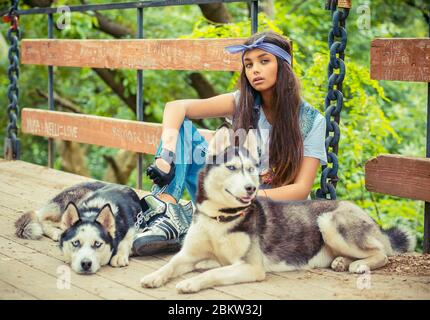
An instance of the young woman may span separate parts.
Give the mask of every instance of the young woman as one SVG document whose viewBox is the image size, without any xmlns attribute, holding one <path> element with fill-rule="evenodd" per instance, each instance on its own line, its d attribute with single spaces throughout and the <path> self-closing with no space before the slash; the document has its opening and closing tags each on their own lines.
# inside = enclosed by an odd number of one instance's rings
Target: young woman
<svg viewBox="0 0 430 320">
<path fill-rule="evenodd" d="M 134 254 L 145 255 L 178 248 L 189 226 L 192 215 L 192 205 L 181 206 L 178 202 L 186 187 L 194 203 L 196 195 L 198 172 L 203 166 L 208 143 L 198 132 L 189 119 L 224 117 L 232 122 L 233 130 L 255 128 L 259 131 L 259 150 L 261 157 L 260 173 L 263 184 L 257 195 L 279 200 L 295 200 L 306 199 L 309 195 L 320 164 L 326 164 L 325 139 L 326 122 L 324 117 L 315 109 L 301 99 L 299 82 L 291 67 L 291 46 L 281 35 L 271 32 L 266 32 L 252 35 L 243 45 L 226 47 L 230 53 L 242 53 L 243 68 L 241 73 L 239 90 L 207 99 L 180 100 L 167 103 L 164 111 L 163 128 L 160 145 L 156 154 L 155 163 L 147 169 L 147 173 L 154 183 L 153 192 L 160 192 L 160 186 L 168 185 L 157 197 L 151 196 L 145 198 L 148 207 L 144 213 L 144 218 L 147 223 L 145 229 L 137 234 L 133 244 Z"/>
</svg>

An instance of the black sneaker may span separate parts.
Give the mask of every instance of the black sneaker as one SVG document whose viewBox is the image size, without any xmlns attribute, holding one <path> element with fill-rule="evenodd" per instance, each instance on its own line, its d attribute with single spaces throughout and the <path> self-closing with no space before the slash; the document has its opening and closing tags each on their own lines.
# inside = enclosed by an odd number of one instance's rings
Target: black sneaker
<svg viewBox="0 0 430 320">
<path fill-rule="evenodd" d="M 165 252 L 170 252 L 179 251 L 192 220 L 193 208 L 191 201 L 184 205 L 180 204 L 164 203 L 166 209 L 164 213 L 156 215 L 155 219 L 150 219 L 147 225 L 135 235 L 133 243 L 133 253 L 140 256 L 149 255 Z M 147 216 L 153 215 L 149 212 Z M 164 207 L 162 206 L 158 206 L 157 208 Z M 158 201 L 162 201 L 156 198 Z"/>
<path fill-rule="evenodd" d="M 165 213 L 167 208 L 167 203 L 161 200 L 152 194 L 149 194 L 145 196 L 139 201 L 142 209 L 142 213 L 138 214 L 137 220 L 138 219 L 139 228 L 143 228 L 147 227 L 152 220 L 156 217 L 160 215 Z"/>
</svg>

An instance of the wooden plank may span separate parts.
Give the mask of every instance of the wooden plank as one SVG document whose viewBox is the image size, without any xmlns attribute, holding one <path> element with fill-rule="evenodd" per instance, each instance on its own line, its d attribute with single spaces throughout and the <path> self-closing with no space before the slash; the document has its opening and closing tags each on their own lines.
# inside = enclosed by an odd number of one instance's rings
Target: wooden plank
<svg viewBox="0 0 430 320">
<path fill-rule="evenodd" d="M 28 210 L 35 210 L 64 189 L 75 184 L 87 181 L 95 181 L 95 180 L 65 172 L 40 166 L 22 161 L 5 161 L 0 159 L 0 208 L 5 207 L 13 209 L 17 212 L 16 215 L 21 214 Z M 141 198 L 148 193 L 147 191 L 134 189 Z M 18 207 L 14 206 L 13 203 L 19 203 Z"/>
<path fill-rule="evenodd" d="M 0 279 L 0 300 L 33 300 L 37 299 L 36 297 L 28 293 L 5 282 Z"/>
<path fill-rule="evenodd" d="M 241 56 L 230 54 L 224 50 L 225 46 L 243 43 L 245 39 L 237 38 L 230 38 L 226 39 L 141 39 L 129 40 L 125 39 L 117 40 L 92 40 L 26 39 L 21 42 L 21 63 L 30 64 L 76 67 L 109 68 L 182 70 L 240 71 L 242 67 Z"/>
<path fill-rule="evenodd" d="M 58 256 L 54 258 L 43 253 L 37 251 L 22 244 L 16 243 L 23 241 L 17 238 L 0 236 L 0 249 L 2 254 L 13 258 L 33 268 L 51 275 L 57 278 L 59 274 L 58 270 L 68 270 L 70 275 L 70 283 L 77 287 L 96 295 L 104 299 L 154 299 L 154 297 L 147 295 L 112 281 L 108 278 L 104 278 L 97 274 L 90 276 L 80 275 L 73 272 L 69 266 L 63 262 L 62 256 L 58 247 L 57 248 Z"/>
<path fill-rule="evenodd" d="M 430 158 L 423 158 L 409 157 L 397 155 L 382 155 L 371 159 L 365 164 L 365 186 L 370 191 L 406 198 L 419 200 L 430 201 Z"/>
<path fill-rule="evenodd" d="M 96 295 L 94 295 L 71 284 L 70 289 L 61 289 L 57 287 L 57 278 L 28 266 L 21 262 L 13 258 L 0 253 L 0 278 L 3 281 L 40 299 L 91 299 L 101 299 Z"/>
<path fill-rule="evenodd" d="M 24 108 L 21 115 L 22 119 L 22 132 L 29 134 L 70 141 L 116 148 L 137 152 L 151 154 L 155 154 L 161 137 L 162 125 L 154 123 L 117 119 L 105 117 L 72 113 Z M 201 129 L 198 131 L 208 140 L 212 137 L 213 131 Z"/>
<path fill-rule="evenodd" d="M 0 173 L 1 171 L 0 179 L 5 176 L 12 177 L 18 177 L 24 181 L 34 181 L 38 184 L 42 184 L 48 186 L 50 186 L 54 189 L 61 189 L 74 184 L 86 181 L 90 181 L 94 179 L 70 173 L 27 162 L 18 160 L 10 161 L 0 159 Z M 19 182 L 16 186 L 23 186 Z"/>
<path fill-rule="evenodd" d="M 370 57 L 371 78 L 378 80 L 416 81 L 419 82 L 430 82 L 430 38 L 415 38 L 413 39 L 374 39 L 371 44 Z"/>
</svg>

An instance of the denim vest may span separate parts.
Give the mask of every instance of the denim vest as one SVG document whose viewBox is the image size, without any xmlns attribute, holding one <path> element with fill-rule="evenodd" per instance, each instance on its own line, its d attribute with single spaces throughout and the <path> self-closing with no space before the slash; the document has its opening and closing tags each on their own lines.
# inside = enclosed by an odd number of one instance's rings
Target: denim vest
<svg viewBox="0 0 430 320">
<path fill-rule="evenodd" d="M 262 106 L 262 102 L 261 95 L 257 94 L 254 101 L 253 116 L 253 127 L 258 129 L 258 141 L 259 139 L 258 148 L 258 152 L 260 157 L 261 163 L 260 170 L 265 170 L 268 166 L 268 155 L 262 153 L 266 151 L 267 154 L 267 149 L 262 151 L 262 147 L 267 148 L 269 143 L 267 133 L 263 134 L 260 130 L 271 128 L 269 123 L 265 119 L 264 114 L 265 113 L 261 114 Z M 299 123 L 302 136 L 304 141 L 312 129 L 315 120 L 319 112 L 305 101 L 302 101 L 300 108 Z"/>
<path fill-rule="evenodd" d="M 300 108 L 300 112 L 299 121 L 301 132 L 304 141 L 305 140 L 312 128 L 315 120 L 319 112 L 305 101 L 302 101 Z M 257 94 L 254 101 L 253 114 L 253 127 L 258 129 L 258 124 L 260 117 L 260 111 L 262 107 L 262 99 L 260 94 Z"/>
</svg>

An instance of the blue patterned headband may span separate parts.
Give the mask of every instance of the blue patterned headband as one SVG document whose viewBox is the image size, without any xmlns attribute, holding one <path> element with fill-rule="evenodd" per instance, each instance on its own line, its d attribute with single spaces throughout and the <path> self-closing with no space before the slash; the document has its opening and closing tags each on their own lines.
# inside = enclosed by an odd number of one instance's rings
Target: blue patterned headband
<svg viewBox="0 0 430 320">
<path fill-rule="evenodd" d="M 290 54 L 283 49 L 276 45 L 271 43 L 263 42 L 265 35 L 258 39 L 253 43 L 249 45 L 233 45 L 225 47 L 228 52 L 233 54 L 237 53 L 242 52 L 242 60 L 243 62 L 243 57 L 246 51 L 251 50 L 257 48 L 263 50 L 272 54 L 286 61 L 291 65 L 291 58 Z"/>
</svg>

